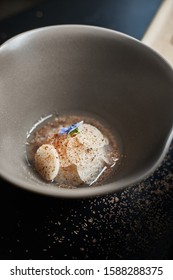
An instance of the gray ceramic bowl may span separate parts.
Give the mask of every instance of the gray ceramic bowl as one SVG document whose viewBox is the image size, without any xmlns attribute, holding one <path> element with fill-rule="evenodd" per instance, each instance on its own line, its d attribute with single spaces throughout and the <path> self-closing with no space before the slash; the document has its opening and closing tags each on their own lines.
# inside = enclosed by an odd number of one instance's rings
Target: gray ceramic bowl
<svg viewBox="0 0 173 280">
<path fill-rule="evenodd" d="M 15 186 L 43 194 L 64 197 L 84 197 L 112 192 L 136 182 L 149 175 L 158 165 L 164 157 L 172 137 L 173 111 L 173 72 L 170 66 L 156 53 L 135 39 L 117 32 L 101 28 L 85 26 L 70 26 L 53 26 L 30 31 L 15 37 L 3 44 L 0 49 L 0 175 Z M 26 137 L 26 133 L 40 117 L 55 112 L 74 111 L 78 110 L 94 114 L 105 120 L 113 128 L 117 131 L 122 141 L 123 159 L 118 171 L 110 183 L 98 187 L 73 189 L 59 189 L 44 183 L 36 178 L 26 163 L 24 154 Z"/>
</svg>

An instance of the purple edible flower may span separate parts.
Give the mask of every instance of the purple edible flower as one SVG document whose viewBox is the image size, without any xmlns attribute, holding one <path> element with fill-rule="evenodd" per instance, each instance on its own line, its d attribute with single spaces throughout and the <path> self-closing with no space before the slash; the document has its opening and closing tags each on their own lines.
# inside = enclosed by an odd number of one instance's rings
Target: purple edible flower
<svg viewBox="0 0 173 280">
<path fill-rule="evenodd" d="M 70 125 L 72 126 L 66 127 L 62 127 L 59 131 L 59 135 L 69 134 L 75 130 L 78 129 L 79 126 L 83 124 L 83 121 L 79 121 L 81 122 L 78 122 L 74 124 Z"/>
</svg>

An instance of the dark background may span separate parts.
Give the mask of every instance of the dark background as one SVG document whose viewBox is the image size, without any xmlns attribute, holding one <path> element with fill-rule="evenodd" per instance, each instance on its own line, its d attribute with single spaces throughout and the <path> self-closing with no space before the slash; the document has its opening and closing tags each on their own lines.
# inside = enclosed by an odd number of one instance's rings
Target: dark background
<svg viewBox="0 0 173 280">
<path fill-rule="evenodd" d="M 0 23 L 0 31 L 1 43 L 11 37 L 17 34 L 27 30 L 49 25 L 64 24 L 84 24 L 100 26 L 109 28 L 126 33 L 136 38 L 141 39 L 151 21 L 159 6 L 163 0 L 51 0 L 47 1 L 35 0 L 37 1 L 29 0 L 17 1 L 1 0 L 4 4 L 0 10 L 0 15 L 3 20 Z M 15 8 L 14 2 L 18 3 L 19 1 L 18 8 Z M 31 8 L 26 9 L 29 5 Z M 18 12 L 22 9 L 22 12 Z"/>
<path fill-rule="evenodd" d="M 173 244 L 173 145 L 172 144 L 161 166 L 147 179 L 116 193 L 88 199 L 68 200 L 49 198 L 20 190 L 1 179 L 0 184 L 0 259 L 7 259 L 172 259 Z M 156 0 L 82 0 L 18 1 L 1 1 L 0 6 L 0 44 L 13 36 L 24 31 L 42 26 L 58 24 L 85 24 L 101 26 L 120 31 L 135 37 L 140 40 L 147 28 L 162 1 Z"/>
</svg>

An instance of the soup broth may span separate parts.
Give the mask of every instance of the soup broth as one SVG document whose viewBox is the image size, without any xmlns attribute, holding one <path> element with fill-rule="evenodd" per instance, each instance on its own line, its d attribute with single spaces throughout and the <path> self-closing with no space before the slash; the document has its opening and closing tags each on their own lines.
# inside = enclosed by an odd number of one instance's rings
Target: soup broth
<svg viewBox="0 0 173 280">
<path fill-rule="evenodd" d="M 120 157 L 120 153 L 116 137 L 113 134 L 109 128 L 104 124 L 92 117 L 73 115 L 65 115 L 61 116 L 57 116 L 44 118 L 35 125 L 33 127 L 28 134 L 26 144 L 27 162 L 38 176 L 43 180 L 62 188 L 73 188 L 85 186 L 94 186 L 104 184 L 116 170 Z"/>
</svg>

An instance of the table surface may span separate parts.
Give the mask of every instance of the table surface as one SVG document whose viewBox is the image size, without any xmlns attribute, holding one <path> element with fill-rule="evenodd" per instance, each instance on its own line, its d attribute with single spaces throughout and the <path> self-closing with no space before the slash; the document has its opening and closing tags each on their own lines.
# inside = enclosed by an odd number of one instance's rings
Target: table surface
<svg viewBox="0 0 173 280">
<path fill-rule="evenodd" d="M 159 10 L 153 20 L 142 39 L 143 43 L 147 44 L 155 50 L 160 54 L 173 66 L 173 1 L 171 0 L 164 0 Z"/>
<path fill-rule="evenodd" d="M 15 188 L 3 180 L 0 180 L 0 259 L 7 259 L 172 259 L 173 255 L 173 152 L 173 142 L 166 156 L 159 168 L 146 180 L 115 193 L 89 199 L 67 200 L 41 196 Z M 16 34 L 31 28 L 54 24 L 56 15 L 60 15 L 64 11 L 65 17 L 59 16 L 56 23 L 90 23 L 94 25 L 102 25 L 111 28 L 108 18 L 116 14 L 116 19 L 123 15 L 124 22 L 114 23 L 112 27 L 140 39 L 145 31 L 161 1 L 151 1 L 145 1 L 116 1 L 113 14 L 107 13 L 115 1 L 107 1 L 106 11 L 104 1 L 99 1 L 99 7 L 97 1 L 84 1 L 85 5 L 77 5 L 77 1 L 73 1 L 75 6 L 71 6 L 69 1 L 55 9 L 55 1 L 46 1 L 34 8 L 2 22 L 0 29 L 1 43 Z M 139 3 L 146 3 L 145 10 L 150 12 L 146 19 L 142 14 L 141 10 L 144 6 L 139 7 Z M 132 26 L 128 26 L 129 19 L 131 14 Z M 138 21 L 138 29 L 134 27 Z M 52 9 L 57 11 L 52 14 Z M 83 8 L 87 10 L 85 15 Z M 103 13 L 103 7 L 107 14 Z M 76 12 L 78 16 L 75 21 Z"/>
</svg>

